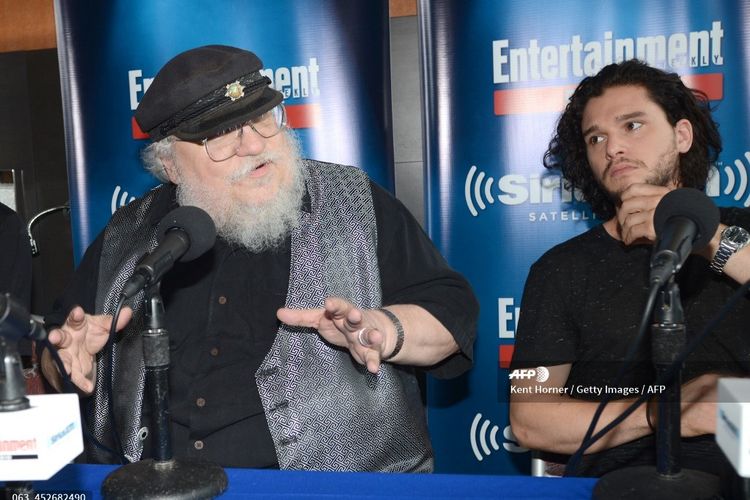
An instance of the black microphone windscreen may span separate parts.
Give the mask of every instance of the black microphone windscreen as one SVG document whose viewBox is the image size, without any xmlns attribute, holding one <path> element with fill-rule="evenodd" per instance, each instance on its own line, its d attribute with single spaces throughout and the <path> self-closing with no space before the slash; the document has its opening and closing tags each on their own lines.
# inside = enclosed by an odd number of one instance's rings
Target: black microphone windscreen
<svg viewBox="0 0 750 500">
<path fill-rule="evenodd" d="M 706 194 L 694 188 L 680 188 L 667 193 L 660 201 L 655 210 L 654 217 L 654 226 L 657 238 L 661 237 L 664 227 L 669 219 L 678 216 L 688 218 L 696 224 L 698 232 L 694 241 L 694 248 L 701 248 L 707 245 L 714 235 L 719 224 L 720 218 L 719 210 Z"/>
<path fill-rule="evenodd" d="M 159 224 L 157 231 L 158 243 L 162 242 L 170 230 L 179 229 L 185 232 L 188 236 L 190 240 L 190 245 L 188 251 L 178 260 L 184 262 L 190 261 L 198 257 L 213 247 L 216 237 L 216 230 L 214 222 L 208 214 L 203 210 L 194 206 L 182 206 L 173 210 L 166 215 Z"/>
</svg>

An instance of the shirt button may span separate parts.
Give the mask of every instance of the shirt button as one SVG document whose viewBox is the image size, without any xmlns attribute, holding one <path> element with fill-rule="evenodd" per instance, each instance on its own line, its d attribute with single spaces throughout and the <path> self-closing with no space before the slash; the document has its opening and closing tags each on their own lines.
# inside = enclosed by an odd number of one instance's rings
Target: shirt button
<svg viewBox="0 0 750 500">
<path fill-rule="evenodd" d="M 203 398 L 198 398 L 196 401 L 196 405 L 199 407 L 204 407 L 206 403 L 205 399 Z"/>
<path fill-rule="evenodd" d="M 218 299 L 219 304 L 223 305 L 226 304 L 227 300 L 228 299 L 224 296 L 220 296 Z"/>
<path fill-rule="evenodd" d="M 216 347 L 214 347 L 210 349 L 210 352 L 211 356 L 218 356 L 219 353 L 219 349 Z"/>
<path fill-rule="evenodd" d="M 199 440 L 196 440 L 194 443 L 194 448 L 197 450 L 202 450 L 204 446 L 204 445 L 203 441 Z"/>
</svg>

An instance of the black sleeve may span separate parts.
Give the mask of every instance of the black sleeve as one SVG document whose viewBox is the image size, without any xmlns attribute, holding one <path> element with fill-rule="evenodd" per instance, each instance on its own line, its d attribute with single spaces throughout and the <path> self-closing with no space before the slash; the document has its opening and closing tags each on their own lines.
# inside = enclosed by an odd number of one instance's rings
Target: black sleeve
<svg viewBox="0 0 750 500">
<path fill-rule="evenodd" d="M 87 314 L 95 314 L 95 300 L 97 288 L 99 267 L 99 259 L 101 254 L 103 238 L 102 232 L 85 252 L 84 256 L 63 293 L 53 304 L 53 310 L 45 316 L 45 324 L 50 328 L 63 324 L 70 310 L 77 305 L 81 306 Z"/>
<path fill-rule="evenodd" d="M 742 227 L 750 231 L 750 209 L 735 207 L 720 207 L 721 218 L 720 216 L 721 222 L 729 226 L 733 225 Z"/>
<path fill-rule="evenodd" d="M 10 293 L 13 298 L 27 310 L 30 310 L 31 300 L 32 260 L 30 245 L 25 226 L 18 214 L 4 205 L 0 205 L 0 293 Z"/>
<path fill-rule="evenodd" d="M 376 184 L 371 182 L 374 206 L 377 219 L 378 243 L 378 257 L 383 298 L 383 305 L 404 304 L 418 305 L 426 310 L 442 323 L 453 336 L 460 349 L 458 353 L 430 368 L 427 372 L 438 378 L 451 378 L 464 372 L 472 366 L 473 350 L 479 305 L 470 286 L 463 276 L 451 269 L 418 223 L 402 203 Z"/>
<path fill-rule="evenodd" d="M 525 284 L 521 305 L 521 313 L 518 324 L 510 369 L 529 368 L 540 366 L 551 366 L 576 362 L 576 351 L 579 334 L 567 302 L 571 294 L 570 285 L 575 281 L 567 281 L 568 285 L 563 284 L 569 279 L 562 271 L 566 266 L 553 265 L 552 260 L 544 256 L 532 266 Z"/>
</svg>

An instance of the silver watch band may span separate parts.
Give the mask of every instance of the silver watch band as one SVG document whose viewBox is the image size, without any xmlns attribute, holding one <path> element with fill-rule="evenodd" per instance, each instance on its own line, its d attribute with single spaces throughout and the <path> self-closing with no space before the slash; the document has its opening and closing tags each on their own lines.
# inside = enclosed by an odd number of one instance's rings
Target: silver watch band
<svg viewBox="0 0 750 500">
<path fill-rule="evenodd" d="M 719 274 L 723 274 L 725 265 L 732 255 L 746 246 L 750 243 L 750 233 L 744 228 L 740 226 L 728 226 L 722 231 L 718 249 L 710 265 L 711 270 Z"/>
<path fill-rule="evenodd" d="M 710 269 L 719 274 L 723 274 L 723 270 L 730 257 L 736 252 L 737 247 L 725 241 L 721 241 L 718 249 L 710 264 Z"/>
</svg>

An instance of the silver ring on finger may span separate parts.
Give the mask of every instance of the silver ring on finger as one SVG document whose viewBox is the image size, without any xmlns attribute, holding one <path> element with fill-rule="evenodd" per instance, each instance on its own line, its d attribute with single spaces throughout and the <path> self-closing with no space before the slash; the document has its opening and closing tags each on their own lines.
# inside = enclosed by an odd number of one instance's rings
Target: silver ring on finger
<svg viewBox="0 0 750 500">
<path fill-rule="evenodd" d="M 369 348 L 373 345 L 369 341 L 365 335 L 367 333 L 372 329 L 367 327 L 366 327 L 359 330 L 358 330 L 357 334 L 358 342 L 359 342 L 361 346 Z"/>
</svg>

